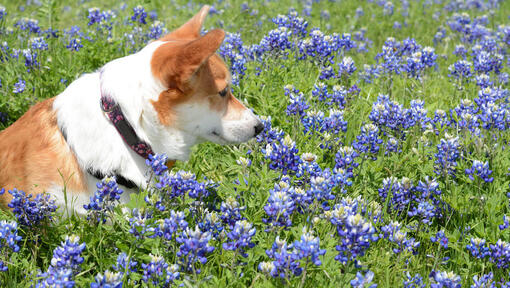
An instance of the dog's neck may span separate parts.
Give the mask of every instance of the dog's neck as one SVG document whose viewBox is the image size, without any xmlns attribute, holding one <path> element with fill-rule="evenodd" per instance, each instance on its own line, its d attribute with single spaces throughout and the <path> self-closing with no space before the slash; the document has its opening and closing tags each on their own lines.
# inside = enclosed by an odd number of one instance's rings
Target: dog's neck
<svg viewBox="0 0 510 288">
<path fill-rule="evenodd" d="M 99 77 L 99 73 L 85 74 L 71 84 L 66 90 L 56 97 L 54 104 L 59 127 L 66 134 L 69 146 L 74 152 L 80 165 L 84 171 L 91 168 L 105 175 L 115 172 L 132 181 L 140 187 L 144 186 L 150 174 L 144 159 L 129 148 L 100 108 L 101 93 L 109 93 L 121 107 L 125 116 L 140 139 L 150 144 L 155 153 L 165 153 L 169 159 L 180 160 L 187 160 L 192 146 L 198 142 L 197 137 L 171 127 L 165 127 L 157 121 L 157 116 L 146 95 L 158 95 L 165 88 L 160 84 L 155 82 L 150 70 L 150 52 L 158 45 L 150 45 L 138 53 L 112 61 L 105 66 L 102 77 Z"/>
</svg>

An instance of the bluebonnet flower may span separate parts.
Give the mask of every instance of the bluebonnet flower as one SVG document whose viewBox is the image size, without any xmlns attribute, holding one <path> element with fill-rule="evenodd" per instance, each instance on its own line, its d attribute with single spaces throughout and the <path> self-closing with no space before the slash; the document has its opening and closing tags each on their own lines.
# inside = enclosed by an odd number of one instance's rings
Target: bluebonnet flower
<svg viewBox="0 0 510 288">
<path fill-rule="evenodd" d="M 460 288 L 461 286 L 461 277 L 452 272 L 437 271 L 433 270 L 430 274 L 430 277 L 433 282 L 431 284 L 431 288 Z"/>
<path fill-rule="evenodd" d="M 202 232 L 207 232 L 211 234 L 214 239 L 221 238 L 219 237 L 223 238 L 224 234 L 223 233 L 225 228 L 218 213 L 216 211 L 212 211 L 210 212 L 206 209 L 204 213 L 203 212 L 204 215 L 201 220 L 197 225 Z"/>
<path fill-rule="evenodd" d="M 411 119 L 406 118 L 406 113 L 402 105 L 394 101 L 390 101 L 389 96 L 384 94 L 378 94 L 377 101 L 372 104 L 372 109 L 370 114 L 369 119 L 381 129 L 385 132 L 385 128 L 398 132 L 402 130 L 408 126 L 407 121 Z"/>
<path fill-rule="evenodd" d="M 503 269 L 507 269 L 510 265 L 510 243 L 501 240 L 501 239 L 497 239 L 499 240 L 494 244 L 490 244 L 489 246 L 490 254 L 490 258 L 489 258 L 492 263 L 495 263 L 498 268 Z"/>
<path fill-rule="evenodd" d="M 399 148 L 399 143 L 397 139 L 393 137 L 389 137 L 389 138 L 387 141 L 385 148 L 386 148 L 385 155 L 387 155 L 391 152 L 395 152 L 400 153 L 401 151 Z"/>
<path fill-rule="evenodd" d="M 274 185 L 274 189 L 269 190 L 270 194 L 264 209 L 268 218 L 262 218 L 263 222 L 269 225 L 268 229 L 265 231 L 271 230 L 272 227 L 289 227 L 292 225 L 291 216 L 295 208 L 295 204 L 292 198 L 292 189 L 287 182 L 282 181 L 279 183 Z"/>
<path fill-rule="evenodd" d="M 407 232 L 401 230 L 401 224 L 395 221 L 391 221 L 390 223 L 380 228 L 383 234 L 383 238 L 384 238 L 393 243 L 397 244 L 397 248 L 393 248 L 393 252 L 396 254 L 400 253 L 403 251 L 407 251 L 415 254 L 417 253 L 417 249 L 420 245 L 420 242 L 416 242 L 414 238 L 407 238 Z"/>
<path fill-rule="evenodd" d="M 291 42 L 291 32 L 285 27 L 279 27 L 279 28 L 269 31 L 267 35 L 263 37 L 260 42 L 259 49 L 259 53 L 263 53 L 267 52 L 275 56 L 285 56 L 288 54 L 288 50 L 292 49 L 293 45 L 293 42 Z"/>
<path fill-rule="evenodd" d="M 316 161 L 317 157 L 318 156 L 312 153 L 303 153 L 301 157 L 301 162 L 299 165 L 298 170 L 295 177 L 308 179 L 311 177 L 318 175 L 322 170 Z"/>
<path fill-rule="evenodd" d="M 8 207 L 12 208 L 14 214 L 18 220 L 19 224 L 27 226 L 36 227 L 43 221 L 52 219 L 52 213 L 56 211 L 57 207 L 55 204 L 55 200 L 51 198 L 49 194 L 39 194 L 31 201 L 32 194 L 26 195 L 24 191 L 18 190 L 15 188 L 8 191 L 13 197 L 11 201 L 8 205 Z"/>
<path fill-rule="evenodd" d="M 180 170 L 176 172 L 167 172 L 160 176 L 155 185 L 156 188 L 165 195 L 165 200 L 170 200 L 177 197 L 183 197 L 187 195 L 191 198 L 197 199 L 198 198 L 206 197 L 209 193 L 206 187 L 205 183 L 197 182 L 195 174 L 185 171 Z"/>
<path fill-rule="evenodd" d="M 334 53 L 340 49 L 339 43 L 340 39 L 338 35 L 334 36 L 326 35 L 317 28 L 313 28 L 309 33 L 310 37 L 299 42 L 298 41 L 299 59 L 303 60 L 308 58 L 313 61 L 314 61 L 321 67 L 326 67 L 332 64 L 332 60 L 334 57 Z"/>
<path fill-rule="evenodd" d="M 209 232 L 202 232 L 197 225 L 194 230 L 190 229 L 189 227 L 178 236 L 176 240 L 180 245 L 177 253 L 177 257 L 179 257 L 182 264 L 183 269 L 187 271 L 192 271 L 200 274 L 200 269 L 195 268 L 195 264 L 198 260 L 201 264 L 205 264 L 207 261 L 206 255 L 212 252 L 215 248 L 209 245 L 209 241 L 211 240 L 212 236 Z"/>
<path fill-rule="evenodd" d="M 377 154 L 379 151 L 379 145 L 383 142 L 382 139 L 378 138 L 379 128 L 373 124 L 369 123 L 361 127 L 361 133 L 356 137 L 356 141 L 353 141 L 352 145 L 354 149 L 355 149 L 360 153 L 366 153 Z M 376 158 L 376 156 L 372 154 L 372 158 Z"/>
<path fill-rule="evenodd" d="M 340 245 L 336 245 L 336 250 L 340 253 L 334 259 L 344 264 L 352 260 L 355 260 L 359 256 L 363 256 L 365 252 L 369 247 L 371 242 L 377 241 L 377 236 L 371 223 L 367 221 L 360 214 L 348 215 L 343 225 L 337 225 L 337 231 L 340 238 Z"/>
<path fill-rule="evenodd" d="M 376 288 L 378 284 L 372 284 L 373 278 L 374 278 L 374 274 L 371 270 L 367 271 L 365 275 L 358 271 L 356 275 L 355 279 L 354 279 L 350 281 L 351 287 L 356 288 Z"/>
<path fill-rule="evenodd" d="M 80 238 L 74 234 L 70 236 L 66 236 L 65 241 L 53 251 L 53 257 L 50 262 L 50 265 L 47 272 L 37 275 L 41 278 L 35 286 L 36 288 L 51 287 L 74 287 L 74 282 L 73 278 L 80 270 L 80 265 L 85 259 L 80 255 L 86 247 L 86 243 L 80 243 Z"/>
<path fill-rule="evenodd" d="M 156 176 L 161 176 L 168 168 L 166 165 L 167 160 L 168 162 L 168 157 L 164 154 L 156 154 L 154 155 L 150 154 L 146 160 L 146 165 L 151 166 L 152 170 Z"/>
<path fill-rule="evenodd" d="M 236 86 L 239 82 L 245 75 L 247 59 L 246 60 L 247 52 L 243 44 L 240 33 L 227 33 L 224 40 L 217 53 L 230 63 L 233 80 L 232 81 Z"/>
<path fill-rule="evenodd" d="M 304 127 L 304 134 L 307 135 L 312 135 L 316 133 L 317 132 L 321 133 L 325 131 L 325 123 L 324 114 L 322 111 L 313 110 L 306 112 L 306 116 L 301 117 L 301 121 Z"/>
<path fill-rule="evenodd" d="M 471 168 L 465 170 L 465 174 L 469 175 L 469 178 L 474 181 L 474 175 L 478 176 L 481 179 L 485 182 L 491 183 L 492 182 L 494 178 L 492 177 L 488 177 L 492 174 L 492 170 L 489 169 L 489 165 L 488 160 L 484 163 L 478 160 L 474 160 Z"/>
<path fill-rule="evenodd" d="M 129 257 L 126 253 L 122 252 L 117 256 L 116 264 L 112 265 L 112 269 L 117 272 L 128 275 L 133 272 L 136 272 L 138 263 Z"/>
<path fill-rule="evenodd" d="M 1 21 L 5 18 L 7 14 L 6 9 L 5 7 L 0 5 L 0 21 Z"/>
<path fill-rule="evenodd" d="M 300 161 L 300 157 L 298 155 L 299 151 L 296 147 L 295 143 L 288 134 L 283 139 L 281 138 L 276 141 L 267 144 L 266 147 L 261 149 L 261 151 L 266 159 L 270 160 L 269 164 L 269 168 L 273 170 L 281 170 L 283 175 L 292 174 L 297 172 Z"/>
<path fill-rule="evenodd" d="M 95 277 L 95 282 L 91 283 L 90 286 L 92 288 L 121 288 L 122 286 L 122 274 L 118 272 L 112 272 L 108 270 L 106 270 L 103 275 L 102 273 L 98 273 Z"/>
<path fill-rule="evenodd" d="M 473 276 L 473 284 L 469 287 L 474 288 L 493 288 L 497 287 L 495 282 L 493 279 L 493 274 L 494 273 L 490 272 L 487 274 L 485 274 L 481 276 L 477 275 Z M 503 287 L 508 287 L 506 286 L 500 286 Z"/>
<path fill-rule="evenodd" d="M 18 29 L 32 33 L 38 34 L 40 32 L 40 28 L 38 24 L 38 20 L 28 18 L 24 17 L 17 21 L 14 25 L 14 27 L 18 27 Z"/>
<path fill-rule="evenodd" d="M 167 33 L 167 30 L 162 22 L 156 20 L 155 22 L 151 24 L 149 32 L 147 32 L 147 39 L 149 40 L 154 39 L 158 39 L 163 35 Z"/>
<path fill-rule="evenodd" d="M 450 77 L 464 81 L 469 81 L 470 77 L 473 75 L 472 72 L 472 63 L 469 62 L 465 60 L 459 60 L 453 64 L 448 67 L 449 74 L 447 75 Z"/>
<path fill-rule="evenodd" d="M 180 230 L 184 230 L 189 226 L 185 218 L 184 212 L 176 212 L 171 209 L 169 218 L 162 219 L 158 219 L 158 225 L 155 229 L 155 235 L 163 238 L 169 241 L 173 239 L 175 234 Z"/>
<path fill-rule="evenodd" d="M 445 236 L 444 231 L 440 230 L 442 231 L 437 232 L 435 236 L 433 236 L 430 238 L 431 242 L 435 243 L 439 243 L 442 248 L 447 249 L 448 247 L 448 243 L 449 239 Z"/>
<path fill-rule="evenodd" d="M 24 80 L 20 78 L 17 80 L 19 81 L 14 84 L 14 88 L 12 92 L 16 94 L 22 93 L 25 90 L 26 84 L 25 80 Z"/>
<path fill-rule="evenodd" d="M 48 45 L 44 39 L 43 37 L 35 37 L 30 40 L 31 46 L 33 50 L 48 50 Z"/>
<path fill-rule="evenodd" d="M 25 67 L 27 67 L 27 71 L 30 72 L 32 67 L 36 67 L 40 65 L 39 64 L 37 60 L 37 57 L 38 55 L 36 51 L 32 51 L 31 49 L 23 49 L 22 52 L 23 55 L 25 60 Z"/>
<path fill-rule="evenodd" d="M 421 275 L 417 273 L 414 277 L 410 277 L 412 276 L 408 273 L 410 272 L 406 272 L 406 279 L 404 279 L 403 286 L 404 284 L 404 288 L 425 288 L 427 284 L 423 283 L 423 279 Z"/>
<path fill-rule="evenodd" d="M 142 263 L 142 267 L 143 271 L 142 282 L 149 283 L 157 287 L 170 287 L 174 280 L 178 279 L 180 276 L 179 269 L 179 265 L 176 264 L 172 265 L 167 264 L 163 257 L 156 255 L 150 254 L 151 260 L 148 264 Z"/>
<path fill-rule="evenodd" d="M 485 239 L 477 238 L 471 238 L 470 240 L 470 244 L 467 245 L 466 248 L 469 252 L 470 251 L 471 255 L 479 259 L 482 259 L 490 255 L 490 251 L 488 247 L 486 245 L 486 241 Z"/>
<path fill-rule="evenodd" d="M 381 69 L 379 65 L 372 65 L 364 64 L 363 67 L 363 71 L 359 72 L 359 76 L 364 82 L 369 83 L 373 83 L 373 80 L 379 78 L 381 74 Z"/>
<path fill-rule="evenodd" d="M 503 215 L 503 224 L 499 225 L 499 229 L 502 230 L 504 230 L 510 227 L 510 217 L 506 215 Z"/>
<path fill-rule="evenodd" d="M 109 36 L 112 29 L 113 25 L 113 20 L 116 16 L 116 15 L 112 10 L 101 11 L 98 7 L 88 8 L 88 14 L 87 19 L 88 17 L 89 21 L 87 25 L 90 26 L 97 24 L 96 30 L 100 32 L 105 30 L 109 32 Z"/>
<path fill-rule="evenodd" d="M 420 201 L 419 201 L 417 206 L 411 208 L 408 212 L 408 216 L 412 217 L 416 216 L 416 217 L 420 218 L 422 223 L 430 225 L 432 221 L 431 220 L 436 216 L 436 212 L 437 208 L 432 204 L 428 201 L 424 200 Z"/>
<path fill-rule="evenodd" d="M 425 104 L 423 100 L 413 99 L 415 100 L 411 100 L 410 106 L 412 106 L 410 108 L 406 110 L 406 115 L 407 115 L 405 124 L 403 125 L 406 127 L 412 127 L 418 124 L 424 129 L 426 128 L 426 123 L 430 122 L 430 118 L 427 117 L 427 111 L 424 107 Z"/>
<path fill-rule="evenodd" d="M 81 43 L 81 39 L 79 38 L 71 38 L 68 45 L 65 47 L 71 51 L 76 51 L 76 52 L 83 48 L 83 44 Z"/>
<path fill-rule="evenodd" d="M 241 214 L 241 211 L 243 211 L 247 208 L 244 206 L 240 206 L 239 202 L 234 198 L 234 197 L 230 196 L 226 198 L 226 200 L 221 203 L 220 210 L 220 217 L 223 223 L 229 226 L 229 227 L 233 227 L 237 221 L 244 219 L 243 218 Z"/>
<path fill-rule="evenodd" d="M 88 212 L 88 219 L 92 219 L 98 222 L 103 221 L 101 222 L 105 223 L 107 219 L 107 214 L 112 213 L 114 208 L 119 202 L 120 196 L 124 191 L 118 187 L 115 176 L 112 177 L 106 177 L 100 182 L 96 184 L 97 189 L 94 194 L 95 195 L 90 197 L 90 203 L 83 206 Z"/>
<path fill-rule="evenodd" d="M 269 116 L 261 116 L 260 119 L 264 126 L 264 127 L 263 131 L 256 136 L 256 139 L 258 143 L 271 143 L 277 141 L 279 141 L 282 137 L 283 139 L 284 132 L 279 129 L 273 129 L 272 126 L 271 117 Z"/>
<path fill-rule="evenodd" d="M 147 14 L 143 6 L 139 5 L 133 8 L 133 14 L 131 17 L 131 21 L 136 23 L 137 22 L 141 24 L 146 24 L 147 22 L 146 23 Z"/>
<path fill-rule="evenodd" d="M 223 249 L 227 250 L 231 250 L 240 253 L 240 255 L 246 258 L 248 255 L 245 250 L 253 247 L 256 245 L 252 242 L 252 238 L 256 232 L 256 228 L 253 228 L 252 224 L 245 220 L 241 220 L 236 222 L 232 230 L 226 234 L 229 240 L 229 241 L 222 244 Z"/>
<path fill-rule="evenodd" d="M 474 57 L 473 65 L 474 67 L 474 71 L 480 73 L 488 73 L 493 71 L 497 74 L 499 74 L 502 68 L 502 64 L 503 56 L 499 54 L 492 55 L 486 51 L 482 50 L 477 53 Z"/>
<path fill-rule="evenodd" d="M 509 127 L 507 118 L 509 113 L 506 105 L 499 105 L 492 102 L 488 102 L 490 103 L 480 105 L 481 114 L 477 115 L 477 120 L 480 120 L 480 125 L 481 123 L 482 128 L 489 130 L 494 129 L 498 129 L 502 131 L 506 130 Z"/>
<path fill-rule="evenodd" d="M 261 263 L 259 266 L 259 269 L 264 272 L 269 272 L 272 277 L 279 277 L 283 279 L 288 279 L 291 275 L 297 276 L 301 275 L 302 269 L 300 266 L 298 255 L 292 251 L 294 245 L 290 244 L 287 244 L 286 240 L 280 240 L 278 236 L 277 236 L 274 243 L 272 245 L 271 249 L 266 250 L 266 254 L 273 260 L 271 264 L 266 263 L 266 264 Z"/>
<path fill-rule="evenodd" d="M 304 259 L 308 262 L 309 261 L 315 265 L 319 267 L 322 263 L 319 257 L 326 253 L 326 249 L 320 249 L 320 241 L 319 237 L 315 237 L 311 231 L 306 228 L 308 227 L 303 227 L 301 236 L 300 240 L 295 240 L 293 244 L 294 249 L 294 253 L 296 254 L 298 259 Z"/>
<path fill-rule="evenodd" d="M 322 82 L 318 82 L 317 84 L 314 84 L 314 88 L 312 90 L 312 96 L 321 102 L 327 101 L 330 97 L 330 96 L 327 85 L 326 84 Z"/>
<path fill-rule="evenodd" d="M 306 101 L 304 94 L 291 85 L 287 85 L 284 87 L 285 93 L 285 95 L 289 97 L 289 102 L 290 102 L 287 106 L 286 111 L 287 115 L 296 115 L 301 117 L 305 114 L 305 110 L 306 110 L 310 107 Z"/>
<path fill-rule="evenodd" d="M 0 220 L 0 251 L 2 255 L 13 255 L 10 253 L 17 253 L 20 249 L 18 242 L 23 238 L 17 234 L 18 230 L 17 222 L 12 221 Z M 7 265 L 3 262 L 3 258 L 0 257 L 0 272 L 9 270 L 8 269 Z"/>
<path fill-rule="evenodd" d="M 484 89 L 493 85 L 489 75 L 487 74 L 480 74 L 475 77 L 477 86 L 478 86 L 482 89 Z"/>
<path fill-rule="evenodd" d="M 383 14 L 385 15 L 389 15 L 389 16 L 393 15 L 394 11 L 394 6 L 392 2 L 388 1 L 387 0 L 384 4 L 383 9 Z"/>
<path fill-rule="evenodd" d="M 327 67 L 321 67 L 320 70 L 319 80 L 328 80 L 333 78 L 334 76 L 335 78 L 335 73 L 334 69 L 330 66 L 325 66 Z"/>
<path fill-rule="evenodd" d="M 299 37 L 297 38 L 302 38 L 306 36 L 307 30 L 308 22 L 301 17 L 299 17 L 296 11 L 291 10 L 287 15 L 282 15 L 280 14 L 276 17 L 272 19 L 272 22 L 276 24 L 279 27 L 285 27 L 289 29 L 293 35 Z"/>
<path fill-rule="evenodd" d="M 339 77 L 340 78 L 344 77 L 348 77 L 351 75 L 356 71 L 356 67 L 354 61 L 351 57 L 345 57 L 338 63 L 339 69 L 339 73 L 338 71 Z"/>
<path fill-rule="evenodd" d="M 360 156 L 359 155 L 354 148 L 349 146 L 345 146 L 340 148 L 339 149 L 335 156 L 335 167 L 336 169 L 340 168 L 345 170 L 349 172 L 353 172 L 353 168 L 359 167 L 359 163 L 355 162 L 355 159 Z"/>
<path fill-rule="evenodd" d="M 437 145 L 437 153 L 433 155 L 436 157 L 434 170 L 436 174 L 446 177 L 448 175 L 454 176 L 458 158 L 460 157 L 458 138 L 449 137 L 449 138 L 440 140 L 440 144 Z"/>
<path fill-rule="evenodd" d="M 345 87 L 338 85 L 334 85 L 331 92 L 329 101 L 327 102 L 328 106 L 330 104 L 335 104 L 337 105 L 339 109 L 344 109 L 346 104 L 348 91 L 346 91 Z"/>
<path fill-rule="evenodd" d="M 463 58 L 465 59 L 466 58 L 467 50 L 463 44 L 457 44 L 455 47 L 453 54 Z"/>
<path fill-rule="evenodd" d="M 129 220 L 130 228 L 129 233 L 133 235 L 138 239 L 142 239 L 146 237 L 153 237 L 156 230 L 153 226 L 153 218 L 152 214 L 144 209 L 140 209 L 134 208 L 131 212 L 132 216 Z"/>
</svg>

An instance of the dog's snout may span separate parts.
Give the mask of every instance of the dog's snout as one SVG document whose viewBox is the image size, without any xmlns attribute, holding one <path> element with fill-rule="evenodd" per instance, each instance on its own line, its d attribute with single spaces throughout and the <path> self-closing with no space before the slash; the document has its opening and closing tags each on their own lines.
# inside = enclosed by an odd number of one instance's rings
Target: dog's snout
<svg viewBox="0 0 510 288">
<path fill-rule="evenodd" d="M 253 128 L 255 128 L 255 135 L 253 136 L 256 136 L 261 133 L 264 129 L 264 125 L 259 121 L 257 125 Z"/>
</svg>

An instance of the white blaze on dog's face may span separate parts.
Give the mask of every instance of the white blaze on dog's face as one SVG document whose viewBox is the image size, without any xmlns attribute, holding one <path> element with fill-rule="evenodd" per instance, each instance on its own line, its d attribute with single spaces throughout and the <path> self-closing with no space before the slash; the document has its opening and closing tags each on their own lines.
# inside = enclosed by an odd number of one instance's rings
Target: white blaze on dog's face
<svg viewBox="0 0 510 288">
<path fill-rule="evenodd" d="M 232 94 L 230 84 L 230 74 L 226 65 L 215 52 L 221 44 L 225 36 L 224 30 L 214 29 L 201 37 L 199 33 L 202 23 L 210 8 L 206 5 L 201 11 L 185 24 L 175 31 L 159 40 L 165 42 L 154 51 L 151 62 L 152 73 L 167 89 L 160 94 L 157 100 L 152 102 L 160 123 L 164 126 L 194 136 L 200 141 L 208 140 L 220 144 L 245 142 L 262 131 L 263 126 L 259 119 L 237 99 Z"/>
</svg>

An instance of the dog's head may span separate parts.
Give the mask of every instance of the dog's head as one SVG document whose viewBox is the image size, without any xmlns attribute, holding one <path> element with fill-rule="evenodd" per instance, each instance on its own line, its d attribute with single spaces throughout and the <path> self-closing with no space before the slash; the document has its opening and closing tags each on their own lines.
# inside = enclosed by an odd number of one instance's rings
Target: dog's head
<svg viewBox="0 0 510 288">
<path fill-rule="evenodd" d="M 259 119 L 232 94 L 230 72 L 221 58 L 215 53 L 223 41 L 226 33 L 220 29 L 213 29 L 201 37 L 200 32 L 202 24 L 209 10 L 209 6 L 204 6 L 201 11 L 179 28 L 158 40 L 162 42 L 153 52 L 151 62 L 151 70 L 154 77 L 163 85 L 164 89 L 158 96 L 150 101 L 161 127 L 178 131 L 196 138 L 198 142 L 207 140 L 221 144 L 245 142 L 255 136 L 262 131 L 263 127 Z"/>
</svg>

